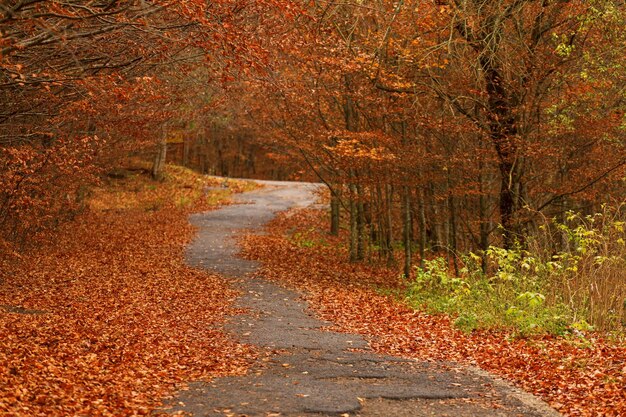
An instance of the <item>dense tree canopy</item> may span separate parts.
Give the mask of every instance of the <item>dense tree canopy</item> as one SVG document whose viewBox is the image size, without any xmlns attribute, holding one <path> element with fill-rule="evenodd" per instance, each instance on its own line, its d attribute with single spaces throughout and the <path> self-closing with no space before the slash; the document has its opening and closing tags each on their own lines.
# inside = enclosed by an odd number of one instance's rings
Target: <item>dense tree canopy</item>
<svg viewBox="0 0 626 417">
<path fill-rule="evenodd" d="M 537 228 L 541 216 L 561 216 L 570 209 L 592 212 L 605 202 L 624 198 L 624 87 L 625 9 L 620 1 L 503 0 L 307 1 L 87 1 L 14 1 L 4 2 L 0 21 L 2 37 L 0 135 L 1 226 L 6 240 L 24 239 L 79 206 L 84 186 L 132 152 L 161 144 L 163 158 L 168 141 L 179 159 L 206 172 L 281 177 L 317 177 L 331 188 L 335 232 L 341 208 L 350 216 L 352 260 L 363 259 L 371 242 L 392 263 L 394 242 L 402 237 L 408 258 L 412 241 L 418 244 L 422 258 L 426 250 L 483 250 L 500 239 L 509 246 Z"/>
<path fill-rule="evenodd" d="M 259 107 L 257 120 L 265 121 L 263 131 L 272 143 L 300 152 L 338 197 L 342 193 L 345 207 L 354 215 L 353 258 L 363 257 L 357 253 L 361 234 L 367 228 L 375 241 L 387 235 L 383 248 L 391 246 L 395 218 L 410 228 L 405 235 L 418 237 L 421 246 L 473 249 L 483 249 L 496 240 L 493 232 L 500 228 L 506 246 L 522 239 L 541 216 L 560 215 L 571 208 L 592 213 L 601 203 L 624 198 L 625 137 L 624 100 L 624 7 L 619 1 L 469 1 L 315 2 L 308 8 L 311 19 L 292 28 L 285 40 L 277 43 L 273 71 L 258 82 L 259 94 L 249 96 L 249 108 Z M 261 97 L 272 97 L 270 106 Z M 407 214 L 394 213 L 396 207 Z"/>
<path fill-rule="evenodd" d="M 184 127 L 210 112 L 212 101 L 211 87 L 265 65 L 266 52 L 261 42 L 251 41 L 273 27 L 272 20 L 293 14 L 288 3 L 269 0 L 204 2 L 200 1 L 99 1 L 13 0 L 0 5 L 0 164 L 0 227 L 3 241 L 25 241 L 79 208 L 86 191 L 85 186 L 96 180 L 102 169 L 110 169 L 131 152 L 149 147 L 167 135 L 167 126 Z"/>
</svg>

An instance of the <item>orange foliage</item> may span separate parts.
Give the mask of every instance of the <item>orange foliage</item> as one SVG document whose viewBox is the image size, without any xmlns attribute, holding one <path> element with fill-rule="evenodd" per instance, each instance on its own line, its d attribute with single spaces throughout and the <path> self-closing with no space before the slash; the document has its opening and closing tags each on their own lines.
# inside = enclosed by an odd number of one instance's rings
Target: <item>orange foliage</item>
<svg viewBox="0 0 626 417">
<path fill-rule="evenodd" d="M 173 190 L 167 187 L 162 188 L 137 194 L 138 201 L 129 207 L 87 211 L 60 229 L 53 242 L 0 268 L 0 414 L 13 416 L 126 415 L 147 415 L 184 382 L 243 372 L 254 355 L 250 349 L 231 340 L 220 328 L 226 314 L 234 314 L 230 304 L 236 294 L 222 278 L 184 266 L 184 247 L 194 233 L 187 221 L 188 210 L 177 207 L 171 201 Z M 176 193 L 197 187 L 194 183 Z M 203 182 L 200 187 L 219 184 L 216 179 L 214 184 Z"/>
</svg>

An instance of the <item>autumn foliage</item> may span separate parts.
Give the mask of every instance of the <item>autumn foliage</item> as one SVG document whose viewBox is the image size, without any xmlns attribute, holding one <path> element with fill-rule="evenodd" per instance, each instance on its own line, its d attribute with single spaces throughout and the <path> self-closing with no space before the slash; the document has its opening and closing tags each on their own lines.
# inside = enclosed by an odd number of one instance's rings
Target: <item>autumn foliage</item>
<svg viewBox="0 0 626 417">
<path fill-rule="evenodd" d="M 550 294 L 536 293 L 589 319 L 588 325 L 624 333 L 624 202 L 626 198 L 626 57 L 626 9 L 622 0 L 402 0 L 398 1 L 166 0 L 5 0 L 0 5 L 0 323 L 0 412 L 30 414 L 130 414 L 148 411 L 180 380 L 237 372 L 251 353 L 216 330 L 234 293 L 219 279 L 182 266 L 182 247 L 192 234 L 183 217 L 206 190 L 195 182 L 173 187 L 163 166 L 172 159 L 205 173 L 320 181 L 329 191 L 331 245 L 319 246 L 300 235 L 288 242 L 277 234 L 249 239 L 249 252 L 266 262 L 265 274 L 278 280 L 287 278 L 282 259 L 312 291 L 310 298 L 325 317 L 335 319 L 340 328 L 372 335 L 372 343 L 383 351 L 429 358 L 469 361 L 507 376 L 570 415 L 624 413 L 624 350 L 593 333 L 584 350 L 574 341 L 549 337 L 515 341 L 487 331 L 466 335 L 451 328 L 447 318 L 418 313 L 373 292 L 366 284 L 395 287 L 400 273 L 409 281 L 434 258 L 453 279 L 461 277 L 468 256 L 477 263 L 475 271 L 491 278 L 504 267 L 488 258 L 491 250 L 515 251 L 549 266 L 566 265 L 562 273 L 551 274 Z M 588 224 L 602 213 L 615 213 L 605 230 Z M 155 160 L 130 169 L 128 159 Z M 283 231 L 289 220 L 282 218 L 275 231 Z M 136 176 L 151 171 L 155 182 Z"/>
<path fill-rule="evenodd" d="M 184 263 L 184 248 L 194 233 L 186 218 L 190 210 L 209 209 L 227 197 L 219 189 L 220 181 L 200 177 L 170 166 L 170 180 L 156 188 L 152 186 L 147 175 L 135 172 L 126 179 L 113 180 L 90 200 L 91 210 L 78 216 L 58 230 L 54 240 L 1 269 L 0 278 L 0 414 L 17 416 L 122 415 L 146 415 L 162 406 L 164 397 L 187 382 L 243 372 L 254 355 L 249 347 L 239 344 L 225 335 L 221 329 L 225 315 L 236 313 L 230 305 L 236 294 L 221 277 L 187 267 Z M 230 182 L 231 189 L 243 189 L 241 184 Z"/>
<path fill-rule="evenodd" d="M 19 251 L 84 206 L 85 191 L 100 175 L 113 169 L 130 153 L 149 153 L 173 131 L 199 124 L 213 102 L 212 87 L 264 65 L 266 52 L 263 44 L 249 41 L 260 29 L 259 22 L 270 25 L 279 11 L 282 19 L 295 13 L 288 3 L 265 0 L 240 2 L 232 1 L 160 1 L 152 2 L 138 1 L 33 1 L 13 0 L 0 4 L 0 164 L 0 244 L 8 250 Z"/>
<path fill-rule="evenodd" d="M 505 1 L 315 2 L 307 6 L 307 18 L 285 23 L 283 32 L 272 33 L 271 66 L 267 73 L 240 81 L 232 90 L 238 106 L 229 107 L 229 117 L 247 130 L 257 125 L 255 140 L 304 166 L 330 190 L 330 232 L 336 236 L 345 227 L 350 262 L 384 262 L 411 278 L 432 258 L 441 258 L 450 275 L 459 276 L 468 257 L 475 260 L 485 276 L 494 276 L 502 266 L 489 255 L 498 249 L 526 254 L 531 261 L 540 258 L 544 266 L 554 266 L 552 257 L 576 259 L 586 248 L 575 236 L 582 224 L 563 229 L 569 218 L 594 219 L 610 207 L 620 212 L 626 199 L 625 178 L 624 57 L 626 10 L 621 2 Z M 599 267 L 603 258 L 623 259 L 623 230 L 599 238 L 611 247 L 584 265 L 569 266 L 551 276 L 549 284 L 532 292 L 572 308 L 594 326 L 623 332 L 624 267 Z M 529 288 L 543 286 L 535 277 Z M 622 230 L 623 214 L 614 225 Z M 248 104 L 240 112 L 242 99 Z"/>
<path fill-rule="evenodd" d="M 419 260 L 431 253 L 445 252 L 450 261 L 467 250 L 482 254 L 491 245 L 510 247 L 534 234 L 546 218 L 563 219 L 569 209 L 589 215 L 601 210 L 601 203 L 618 203 L 624 199 L 624 110 L 621 90 L 624 84 L 623 26 L 626 13 L 622 3 L 612 1 L 578 2 L 494 1 L 317 2 L 308 6 L 309 19 L 287 24 L 283 35 L 275 34 L 271 72 L 242 84 L 236 100 L 247 100 L 248 106 L 240 118 L 260 125 L 257 137 L 273 148 L 300 159 L 332 192 L 333 213 L 349 212 L 351 258 L 354 262 L 367 257 L 367 247 L 377 247 L 382 257 L 394 263 L 394 248 L 401 242 L 407 260 L 416 251 Z"/>
</svg>

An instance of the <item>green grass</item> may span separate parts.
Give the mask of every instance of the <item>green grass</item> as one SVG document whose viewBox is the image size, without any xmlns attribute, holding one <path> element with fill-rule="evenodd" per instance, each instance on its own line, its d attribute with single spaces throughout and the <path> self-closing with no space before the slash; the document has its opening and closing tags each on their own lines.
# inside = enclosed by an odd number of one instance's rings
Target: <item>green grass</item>
<svg viewBox="0 0 626 417">
<path fill-rule="evenodd" d="M 452 316 L 457 327 L 467 332 L 477 329 L 498 328 L 511 330 L 520 337 L 543 333 L 560 334 L 567 333 L 573 323 L 573 315 L 568 306 L 557 300 L 546 300 L 540 277 L 530 277 L 522 275 L 513 270 L 511 262 L 524 262 L 521 258 L 512 256 L 507 267 L 502 267 L 492 276 L 484 275 L 476 265 L 464 267 L 462 276 L 458 277 L 454 276 L 444 258 L 437 258 L 425 262 L 423 269 L 417 268 L 416 279 L 410 284 L 406 293 L 406 300 L 412 307 L 435 313 L 445 313 Z M 465 263 L 471 265 L 470 259 Z"/>
</svg>

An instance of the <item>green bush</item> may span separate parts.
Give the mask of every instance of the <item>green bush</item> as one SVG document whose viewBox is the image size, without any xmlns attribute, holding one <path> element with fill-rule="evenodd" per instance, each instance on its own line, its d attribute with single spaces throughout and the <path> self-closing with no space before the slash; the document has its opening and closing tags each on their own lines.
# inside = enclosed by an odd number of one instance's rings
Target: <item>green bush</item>
<svg viewBox="0 0 626 417">
<path fill-rule="evenodd" d="M 568 212 L 564 222 L 551 221 L 539 228 L 540 233 L 528 237 L 526 248 L 517 247 L 510 249 L 491 247 L 484 253 L 491 272 L 486 274 L 481 270 L 482 258 L 472 253 L 462 258 L 464 267 L 456 277 L 443 257 L 425 261 L 423 267 L 417 269 L 415 280 L 409 285 L 406 295 L 407 300 L 412 306 L 434 312 L 448 313 L 455 317 L 455 324 L 466 332 L 479 328 L 510 328 L 522 336 L 539 333 L 561 334 L 599 329 L 623 332 L 626 321 L 626 242 L 624 204 L 617 207 L 603 207 L 603 212 L 588 216 Z"/>
<path fill-rule="evenodd" d="M 505 328 L 514 330 L 518 335 L 525 336 L 538 333 L 547 333 L 563 334 L 571 323 L 573 317 L 567 306 L 559 302 L 551 304 L 546 303 L 546 297 L 542 292 L 542 279 L 531 272 L 537 261 L 520 249 L 509 250 L 492 247 L 487 252 L 486 256 L 498 266 L 494 274 L 489 276 L 484 274 L 480 268 L 480 258 L 472 253 L 464 259 L 465 266 L 462 270 L 460 278 L 454 276 L 443 257 L 424 262 L 424 268 L 417 268 L 415 281 L 410 284 L 407 295 L 408 303 L 417 308 L 424 308 L 429 312 L 447 313 L 455 317 L 455 325 L 465 331 L 483 328 Z"/>
<path fill-rule="evenodd" d="M 548 292 L 562 298 L 576 314 L 578 322 L 591 323 L 595 328 L 623 333 L 626 323 L 626 202 L 616 206 L 603 205 L 601 212 L 591 215 L 568 212 L 563 222 L 553 222 L 542 227 L 544 235 L 531 242 L 533 253 L 542 253 L 545 260 L 545 272 Z"/>
</svg>

